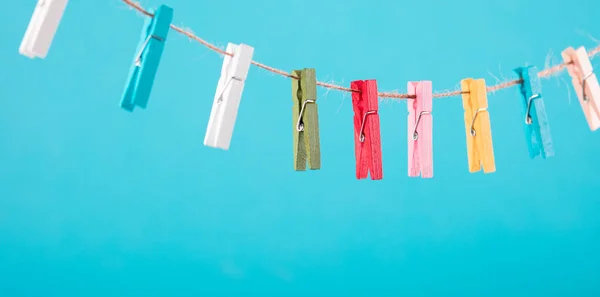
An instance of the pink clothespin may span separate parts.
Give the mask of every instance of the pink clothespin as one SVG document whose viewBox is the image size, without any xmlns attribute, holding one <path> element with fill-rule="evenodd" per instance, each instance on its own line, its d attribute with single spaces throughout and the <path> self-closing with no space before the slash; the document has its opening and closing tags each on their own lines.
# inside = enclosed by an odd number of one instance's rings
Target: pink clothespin
<svg viewBox="0 0 600 297">
<path fill-rule="evenodd" d="M 419 81 L 417 82 L 408 82 L 408 94 L 416 97 L 407 100 L 407 105 L 409 113 L 408 118 L 408 177 L 418 177 L 420 173 L 422 178 L 433 178 L 432 129 L 432 85 L 431 81 Z"/>
<path fill-rule="evenodd" d="M 585 116 L 591 130 L 594 131 L 600 128 L 600 87 L 596 76 L 593 72 L 592 64 L 584 47 L 580 47 L 576 50 L 571 47 L 569 47 L 562 52 L 562 56 L 567 68 L 569 75 L 571 76 L 573 85 Z"/>
<path fill-rule="evenodd" d="M 378 111 L 378 96 L 376 80 L 351 81 L 351 88 L 360 92 L 352 92 L 352 101 L 354 113 L 354 135 L 355 143 L 356 175 L 357 179 L 366 179 L 370 171 L 371 180 L 379 180 L 383 178 L 380 132 L 380 125 Z"/>
</svg>

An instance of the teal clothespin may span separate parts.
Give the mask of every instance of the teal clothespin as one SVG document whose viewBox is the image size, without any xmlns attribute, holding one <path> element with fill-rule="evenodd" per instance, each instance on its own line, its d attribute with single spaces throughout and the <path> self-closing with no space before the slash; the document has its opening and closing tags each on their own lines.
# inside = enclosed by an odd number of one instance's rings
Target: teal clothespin
<svg viewBox="0 0 600 297">
<path fill-rule="evenodd" d="M 142 32 L 142 36 L 135 55 L 133 64 L 130 70 L 127 82 L 120 105 L 124 109 L 132 112 L 136 105 L 142 108 L 146 108 L 158 67 L 173 16 L 173 9 L 165 5 L 161 5 L 156 11 L 153 17 L 146 21 L 145 28 Z"/>
<path fill-rule="evenodd" d="M 538 72 L 535 66 L 518 67 L 514 71 L 523 81 L 519 89 L 525 135 L 529 151 L 530 158 L 534 159 L 537 155 L 544 159 L 548 157 L 554 156 L 554 151 L 546 112 L 542 96 L 540 80 L 538 76 Z"/>
</svg>

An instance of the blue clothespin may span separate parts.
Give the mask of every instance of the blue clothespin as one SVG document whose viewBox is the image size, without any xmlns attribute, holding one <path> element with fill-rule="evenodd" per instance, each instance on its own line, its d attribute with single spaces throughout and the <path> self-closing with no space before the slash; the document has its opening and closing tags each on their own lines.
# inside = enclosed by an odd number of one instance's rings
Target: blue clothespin
<svg viewBox="0 0 600 297">
<path fill-rule="evenodd" d="M 514 71 L 523 81 L 519 89 L 525 135 L 529 151 L 530 158 L 534 159 L 537 155 L 544 159 L 548 157 L 554 156 L 554 151 L 547 117 L 541 91 L 541 86 L 537 68 L 535 66 L 518 67 Z"/>
<path fill-rule="evenodd" d="M 142 36 L 135 55 L 133 64 L 130 70 L 127 82 L 120 105 L 124 109 L 128 111 L 132 111 L 136 105 L 142 108 L 146 108 L 158 67 L 173 16 L 173 9 L 165 5 L 161 5 L 156 11 L 153 17 L 146 21 L 145 28 L 142 32 Z"/>
</svg>

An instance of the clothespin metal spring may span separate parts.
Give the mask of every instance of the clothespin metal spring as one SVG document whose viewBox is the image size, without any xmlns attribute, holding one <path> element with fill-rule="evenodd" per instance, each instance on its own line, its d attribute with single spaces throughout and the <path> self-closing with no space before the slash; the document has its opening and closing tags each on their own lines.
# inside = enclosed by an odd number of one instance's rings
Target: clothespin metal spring
<svg viewBox="0 0 600 297">
<path fill-rule="evenodd" d="M 371 114 L 375 114 L 378 112 L 373 110 L 372 110 L 364 113 L 361 125 L 360 134 L 359 140 L 361 143 L 365 141 L 364 129 L 366 121 L 366 117 Z"/>
<path fill-rule="evenodd" d="M 431 112 L 429 111 L 421 111 L 418 116 L 416 124 L 414 129 L 412 138 L 416 141 L 418 138 L 418 134 L 417 130 L 421 119 L 422 115 L 431 115 Z"/>
<path fill-rule="evenodd" d="M 595 73 L 591 72 L 584 76 L 583 75 L 582 83 L 582 87 L 583 101 L 588 102 L 589 102 L 589 100 L 585 91 L 586 83 L 587 79 L 591 77 L 591 76 Z"/>
<path fill-rule="evenodd" d="M 530 111 L 532 104 L 531 104 L 533 100 L 541 97 L 540 94 L 535 94 L 528 98 L 528 100 L 526 114 L 525 122 L 527 125 L 531 125 L 532 123 L 532 118 L 530 114 Z"/>
<path fill-rule="evenodd" d="M 478 113 L 483 111 L 487 111 L 487 108 L 478 108 L 476 111 L 471 124 L 470 131 L 470 135 L 474 137 L 475 135 L 476 137 L 476 132 L 474 128 L 474 124 L 477 117 Z"/>
<path fill-rule="evenodd" d="M 232 77 L 231 77 L 223 87 L 217 100 L 217 104 L 220 104 L 223 100 L 223 95 L 229 84 L 234 80 L 242 82 L 244 81 L 240 78 L 234 76 Z"/>
<path fill-rule="evenodd" d="M 307 102 L 308 103 L 315 103 L 315 100 L 313 100 L 307 99 L 309 100 L 305 100 L 301 108 L 296 126 L 296 130 L 299 132 L 303 131 L 304 129 L 304 125 L 302 121 L 302 119 Z"/>
<path fill-rule="evenodd" d="M 147 46 L 151 38 L 154 38 L 158 40 L 159 41 L 163 41 L 163 38 L 160 37 L 155 35 L 150 35 L 145 41 L 143 45 L 140 49 L 138 53 L 136 55 L 135 65 L 136 67 L 140 67 L 141 65 L 141 57 L 143 52 Z"/>
</svg>

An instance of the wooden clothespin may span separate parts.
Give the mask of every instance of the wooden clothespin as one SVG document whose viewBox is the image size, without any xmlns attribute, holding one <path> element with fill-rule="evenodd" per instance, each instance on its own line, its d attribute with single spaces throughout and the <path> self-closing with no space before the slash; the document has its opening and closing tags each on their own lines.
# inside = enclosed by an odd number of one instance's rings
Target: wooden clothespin
<svg viewBox="0 0 600 297">
<path fill-rule="evenodd" d="M 127 82 L 120 105 L 124 109 L 131 112 L 137 106 L 142 108 L 146 108 L 163 51 L 173 16 L 173 9 L 165 5 L 161 5 L 156 11 L 151 19 L 147 20 L 135 55 L 133 64 L 130 70 Z"/>
<path fill-rule="evenodd" d="M 252 59 L 254 48 L 244 44 L 237 45 L 230 42 L 225 51 L 234 55 L 233 56 L 225 55 L 219 80 L 204 140 L 204 145 L 225 150 L 229 148 L 244 87 L 246 79 Z"/>
<path fill-rule="evenodd" d="M 19 49 L 20 54 L 30 58 L 39 58 L 44 59 L 46 56 L 53 40 L 61 20 L 68 1 L 66 0 L 39 0 L 34 11 Z"/>
<path fill-rule="evenodd" d="M 360 80 L 351 82 L 351 89 L 359 91 L 352 93 L 352 99 L 354 114 L 354 135 L 355 143 L 356 175 L 357 179 L 366 179 L 370 171 L 371 180 L 379 180 L 383 178 L 382 159 L 380 132 L 380 125 L 378 111 L 378 93 L 376 80 Z"/>
<path fill-rule="evenodd" d="M 432 85 L 431 81 L 419 81 L 415 82 L 408 82 L 408 94 L 416 97 L 407 100 L 408 114 L 408 176 L 413 177 L 418 177 L 419 173 L 423 178 L 432 178 L 433 174 L 432 131 Z"/>
<path fill-rule="evenodd" d="M 596 76 L 593 71 L 593 68 L 587 53 L 584 47 L 580 47 L 576 50 L 571 47 L 569 47 L 562 52 L 563 59 L 569 74 L 571 76 L 573 85 L 587 121 L 591 130 L 594 131 L 600 128 L 600 87 Z"/>
<path fill-rule="evenodd" d="M 314 68 L 306 68 L 305 69 L 292 71 L 292 75 L 299 79 L 292 79 L 292 95 L 293 105 L 292 109 L 293 135 L 294 163 L 294 170 L 299 171 L 305 171 L 307 160 L 309 169 L 313 170 L 320 169 L 321 164 L 319 131 L 317 98 L 316 83 L 316 73 Z"/>
<path fill-rule="evenodd" d="M 468 78 L 461 81 L 461 85 L 463 105 L 465 111 L 464 115 L 467 143 L 469 171 L 472 172 L 480 171 L 482 166 L 484 173 L 490 173 L 495 172 L 495 168 L 494 155 L 490 123 L 490 119 L 488 111 L 487 93 L 484 79 L 474 79 Z"/>
<path fill-rule="evenodd" d="M 538 76 L 538 69 L 534 66 L 528 66 L 526 67 L 519 67 L 514 70 L 521 80 L 523 81 L 519 89 L 522 114 L 525 134 L 530 158 L 533 159 L 538 156 L 545 159 L 554 155 L 554 151 L 547 117 L 544 102 L 542 96 L 540 80 Z"/>
</svg>

